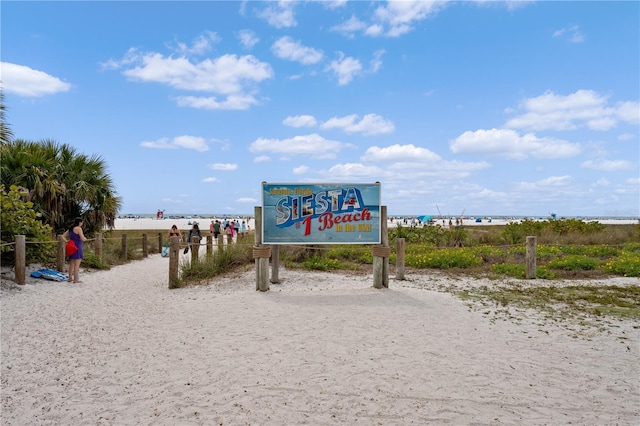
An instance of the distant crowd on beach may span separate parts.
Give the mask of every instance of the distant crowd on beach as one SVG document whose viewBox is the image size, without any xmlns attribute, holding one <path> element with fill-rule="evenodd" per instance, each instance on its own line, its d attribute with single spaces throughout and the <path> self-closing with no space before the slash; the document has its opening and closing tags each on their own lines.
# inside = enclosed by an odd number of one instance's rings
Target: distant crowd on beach
<svg viewBox="0 0 640 426">
<path fill-rule="evenodd" d="M 230 239 L 242 236 L 251 231 L 250 225 L 248 225 L 246 220 L 237 219 L 235 220 L 224 219 L 222 220 L 216 219 L 210 221 L 209 228 L 210 235 L 212 235 L 214 239 L 217 239 L 219 235 L 228 236 Z M 203 236 L 198 221 L 188 222 L 192 227 L 189 231 L 186 241 L 190 242 L 192 237 L 196 236 L 201 239 Z M 174 223 L 168 232 L 168 237 L 177 236 L 181 242 L 183 239 L 182 232 Z"/>
</svg>

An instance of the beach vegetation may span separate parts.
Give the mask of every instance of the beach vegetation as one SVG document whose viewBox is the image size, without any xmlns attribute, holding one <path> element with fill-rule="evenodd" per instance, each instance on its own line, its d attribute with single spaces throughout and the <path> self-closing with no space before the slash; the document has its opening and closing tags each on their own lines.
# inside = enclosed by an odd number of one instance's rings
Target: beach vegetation
<svg viewBox="0 0 640 426">
<path fill-rule="evenodd" d="M 205 282 L 216 276 L 219 276 L 246 267 L 254 262 L 252 248 L 250 244 L 232 244 L 221 247 L 217 247 L 209 256 L 202 258 L 195 262 L 185 262 L 180 264 L 178 288 L 189 284 L 193 284 Z"/>
<path fill-rule="evenodd" d="M 10 126 L 6 121 L 6 108 L 4 100 L 4 93 L 0 88 L 0 144 L 5 144 L 10 142 L 13 138 L 13 132 Z"/>
<path fill-rule="evenodd" d="M 640 277 L 640 254 L 636 251 L 623 251 L 619 256 L 612 258 L 604 264 L 603 269 L 612 274 L 628 277 Z"/>
<path fill-rule="evenodd" d="M 571 254 L 565 256 L 556 258 L 551 260 L 546 263 L 546 266 L 551 269 L 572 270 L 594 270 L 598 268 L 600 264 L 600 260 L 583 255 L 577 255 Z"/>
<path fill-rule="evenodd" d="M 37 142 L 12 138 L 0 145 L 2 161 L 0 165 L 1 173 L 1 182 L 7 189 L 13 185 L 23 189 L 23 200 L 32 202 L 39 220 L 51 227 L 55 233 L 60 234 L 64 232 L 75 217 L 83 217 L 85 234 L 90 236 L 106 227 L 113 226 L 118 211 L 121 205 L 121 199 L 116 194 L 112 179 L 107 173 L 107 163 L 98 155 L 88 155 L 80 153 L 71 146 L 46 139 Z"/>
<path fill-rule="evenodd" d="M 352 269 L 351 263 L 345 262 L 341 262 L 337 259 L 328 257 L 313 256 L 308 258 L 303 261 L 301 266 L 305 269 L 312 270 L 328 271 L 335 270 L 345 270 Z"/>
<path fill-rule="evenodd" d="M 516 244 L 506 244 L 502 238 L 504 225 L 489 225 L 486 230 L 475 227 L 462 234 L 463 229 L 446 229 L 436 225 L 422 228 L 410 227 L 401 227 L 399 233 L 394 229 L 389 230 L 390 250 L 389 262 L 392 269 L 397 261 L 397 236 L 405 238 L 404 265 L 409 268 L 442 270 L 478 276 L 524 278 L 526 250 L 524 240 Z M 537 243 L 536 248 L 537 278 L 550 279 L 603 278 L 607 276 L 640 277 L 640 225 L 605 225 L 604 229 L 600 226 L 579 226 L 574 223 L 571 227 L 549 226 L 548 230 L 564 233 L 551 243 Z M 280 260 L 286 267 L 319 270 L 337 270 L 370 271 L 373 263 L 373 256 L 370 245 L 345 244 L 331 245 L 280 245 Z M 147 233 L 148 253 L 159 253 L 166 238 L 165 233 L 154 230 L 132 230 L 120 231 L 112 230 L 102 232 L 102 250 L 100 259 L 89 257 L 85 264 L 89 267 L 99 269 L 144 258 L 143 237 Z M 236 245 L 245 246 L 248 251 L 240 256 L 232 252 L 234 258 L 228 259 L 222 256 L 213 256 L 217 265 L 205 265 L 193 266 L 199 270 L 187 271 L 185 277 L 200 277 L 210 273 L 217 274 L 227 272 L 231 268 L 251 265 L 254 261 L 251 255 L 254 235 L 246 234 L 238 238 Z M 3 209 L 3 214 L 12 219 L 3 219 L 3 242 L 14 236 L 9 230 L 14 217 L 28 217 L 21 214 L 10 215 L 8 209 Z M 596 238 L 592 244 L 575 244 L 576 232 L 601 235 L 604 239 Z M 55 265 L 55 244 L 52 240 L 45 264 Z M 85 253 L 96 253 L 95 238 L 85 242 Z M 538 222 L 525 223 L 526 231 L 545 228 Z M 123 234 L 127 237 L 125 254 L 123 250 Z M 14 194 L 14 198 L 26 203 L 23 197 Z M 50 241 L 50 237 L 42 237 L 42 241 Z M 37 216 L 37 212 L 32 208 L 33 214 Z M 608 235 L 615 235 L 613 241 Z M 28 257 L 27 262 L 34 262 Z"/>
<path fill-rule="evenodd" d="M 286 267 L 302 269 L 327 271 L 338 270 L 362 270 L 364 265 L 372 264 L 373 258 L 370 247 L 347 245 L 323 246 L 319 245 L 301 246 L 294 246 L 284 245 L 280 247 L 280 260 Z"/>
<path fill-rule="evenodd" d="M 92 269 L 101 270 L 107 270 L 111 269 L 111 263 L 108 261 L 102 259 L 92 251 L 85 251 L 84 254 L 83 267 Z"/>
<path fill-rule="evenodd" d="M 388 230 L 390 243 L 395 243 L 399 238 L 404 238 L 407 244 L 424 244 L 436 247 L 459 247 L 468 245 L 470 242 L 470 235 L 468 230 L 462 227 L 449 228 L 445 228 L 439 225 L 419 227 L 414 225 L 407 227 L 403 227 L 400 223 L 394 228 Z"/>
<path fill-rule="evenodd" d="M 406 250 L 405 261 L 406 266 L 420 269 L 429 268 L 443 269 L 460 268 L 467 268 L 482 265 L 482 257 L 476 253 L 476 251 L 470 248 L 456 248 L 438 249 L 430 247 L 420 246 L 412 246 Z"/>
<path fill-rule="evenodd" d="M 576 318 L 586 316 L 591 318 L 605 316 L 619 319 L 640 320 L 640 286 L 592 285 L 566 286 L 538 286 L 526 287 L 516 284 L 498 286 L 490 288 L 486 286 L 454 293 L 463 298 L 483 302 L 488 305 L 521 309 L 533 309 L 546 313 L 551 318 Z"/>
<path fill-rule="evenodd" d="M 51 227 L 39 220 L 39 214 L 34 207 L 34 203 L 25 200 L 25 190 L 13 185 L 9 187 L 7 192 L 4 185 L 0 185 L 0 221 L 1 225 L 0 232 L 2 244 L 0 246 L 2 265 L 13 264 L 15 246 L 11 244 L 3 244 L 14 242 L 16 235 L 24 235 L 26 241 L 25 256 L 29 263 L 43 262 L 48 260 L 56 245 L 50 238 L 52 231 Z"/>
<path fill-rule="evenodd" d="M 373 257 L 370 247 L 347 245 L 330 246 L 326 252 L 327 257 L 336 259 L 340 259 L 346 262 L 364 264 L 373 264 Z"/>
<path fill-rule="evenodd" d="M 498 276 L 505 276 L 520 279 L 526 279 L 526 266 L 522 263 L 496 263 L 491 265 L 490 269 L 492 273 Z M 556 278 L 556 274 L 546 267 L 536 267 L 536 277 L 540 279 L 552 280 Z"/>
</svg>

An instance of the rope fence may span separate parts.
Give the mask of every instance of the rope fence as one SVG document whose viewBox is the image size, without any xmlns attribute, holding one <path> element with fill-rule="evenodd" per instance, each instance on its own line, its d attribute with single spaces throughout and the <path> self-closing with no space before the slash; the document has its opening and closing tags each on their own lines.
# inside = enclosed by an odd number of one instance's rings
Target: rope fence
<svg viewBox="0 0 640 426">
<path fill-rule="evenodd" d="M 169 280 L 177 283 L 178 273 L 178 252 L 188 247 L 191 251 L 191 262 L 198 261 L 200 247 L 204 245 L 209 256 L 216 249 L 221 249 L 227 246 L 251 247 L 253 258 L 257 261 L 263 259 L 267 261 L 267 268 L 270 258 L 272 262 L 271 283 L 279 283 L 278 272 L 281 250 L 289 248 L 295 250 L 328 252 L 336 249 L 336 246 L 300 245 L 266 245 L 237 241 L 222 233 L 215 240 L 212 234 L 201 239 L 195 235 L 190 242 L 181 240 L 176 237 L 166 240 L 164 232 L 158 232 L 157 237 L 157 244 L 151 244 L 146 232 L 139 237 L 132 237 L 124 233 L 119 237 L 105 237 L 101 234 L 84 242 L 85 259 L 93 256 L 102 263 L 105 251 L 119 259 L 120 262 L 125 263 L 130 260 L 145 258 L 151 253 L 160 253 L 165 245 L 169 243 L 169 258 L 175 250 L 175 262 L 170 262 Z M 14 242 L 0 243 L 0 247 L 13 247 L 15 263 L 15 282 L 24 286 L 26 273 L 26 251 L 28 245 L 52 245 L 57 270 L 63 272 L 67 269 L 64 238 L 59 234 L 57 240 L 43 241 L 27 241 L 24 235 L 17 235 Z M 405 267 L 405 238 L 397 238 L 394 247 L 388 245 L 359 246 L 349 246 L 350 251 L 369 253 L 376 259 L 381 259 L 388 264 L 389 256 L 396 254 L 396 279 L 403 280 Z M 526 278 L 531 279 L 535 278 L 536 264 L 536 237 L 527 237 L 525 249 Z M 523 244 L 510 244 L 512 245 L 490 246 L 494 249 L 508 250 L 515 247 L 522 248 Z M 434 247 L 428 246 L 428 250 L 440 250 L 463 249 L 458 247 Z M 385 287 L 386 281 L 379 284 Z"/>
</svg>

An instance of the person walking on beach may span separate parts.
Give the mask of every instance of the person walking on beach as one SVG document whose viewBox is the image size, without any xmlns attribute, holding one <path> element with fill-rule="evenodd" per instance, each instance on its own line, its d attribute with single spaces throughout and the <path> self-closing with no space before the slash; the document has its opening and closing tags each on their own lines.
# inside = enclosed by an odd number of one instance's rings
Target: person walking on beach
<svg viewBox="0 0 640 426">
<path fill-rule="evenodd" d="M 168 232 L 168 239 L 170 242 L 171 238 L 171 237 L 175 236 L 179 238 L 179 241 L 182 241 L 182 236 L 181 231 L 176 227 L 178 226 L 174 224 Z"/>
<path fill-rule="evenodd" d="M 245 234 L 247 230 L 246 227 L 246 223 L 244 219 L 241 223 L 240 231 L 240 235 L 244 235 Z"/>
<path fill-rule="evenodd" d="M 77 248 L 77 251 L 69 256 L 69 265 L 68 282 L 81 283 L 79 279 L 79 269 L 81 262 L 84 258 L 83 253 L 83 242 L 87 240 L 82 231 L 83 219 L 78 217 L 74 221 L 72 226 L 62 235 L 65 240 L 72 240 Z"/>
<path fill-rule="evenodd" d="M 213 233 L 214 235 L 214 239 L 217 240 L 217 239 L 220 234 L 221 228 L 221 224 L 219 220 L 215 220 L 213 227 L 214 229 Z"/>
<path fill-rule="evenodd" d="M 188 243 L 190 247 L 192 243 L 192 238 L 193 236 L 197 236 L 201 242 L 202 238 L 202 235 L 198 225 L 196 221 L 195 223 L 194 221 L 192 229 L 189 232 L 188 239 Z"/>
<path fill-rule="evenodd" d="M 235 225 L 233 220 L 231 220 L 228 225 L 229 233 L 230 237 L 229 238 L 229 242 L 233 242 L 232 241 L 235 235 Z"/>
</svg>

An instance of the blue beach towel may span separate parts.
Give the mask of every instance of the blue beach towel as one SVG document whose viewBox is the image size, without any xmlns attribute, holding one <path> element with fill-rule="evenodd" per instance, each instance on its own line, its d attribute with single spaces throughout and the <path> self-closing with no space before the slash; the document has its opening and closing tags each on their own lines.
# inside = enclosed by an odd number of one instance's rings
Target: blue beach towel
<svg viewBox="0 0 640 426">
<path fill-rule="evenodd" d="M 55 270 L 47 269 L 42 269 L 33 272 L 29 275 L 36 278 L 41 278 L 54 281 L 63 281 L 68 279 L 68 275 Z"/>
</svg>

